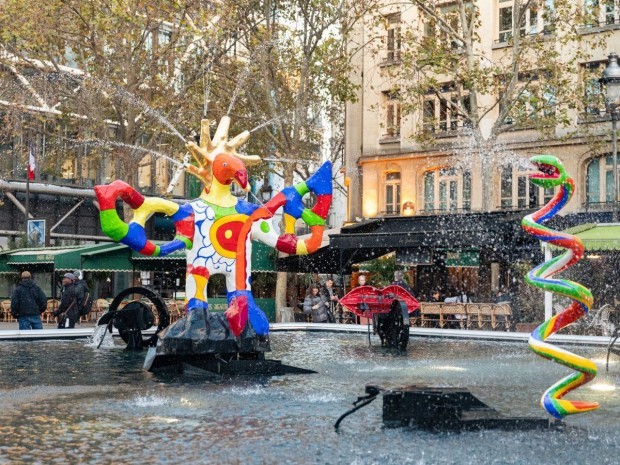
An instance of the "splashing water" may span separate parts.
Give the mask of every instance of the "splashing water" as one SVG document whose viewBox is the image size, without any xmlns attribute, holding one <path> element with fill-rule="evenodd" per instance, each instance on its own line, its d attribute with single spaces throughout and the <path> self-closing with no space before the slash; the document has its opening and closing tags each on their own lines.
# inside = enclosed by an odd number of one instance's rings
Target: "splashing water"
<svg viewBox="0 0 620 465">
<path fill-rule="evenodd" d="M 250 64 L 256 60 L 249 59 L 246 64 L 241 75 L 237 81 L 226 115 L 229 116 L 236 101 L 240 93 L 241 88 L 246 81 L 249 76 L 250 72 Z M 273 46 L 276 42 L 272 40 L 269 40 L 264 42 L 261 46 L 259 46 L 255 53 L 255 57 L 262 55 L 268 47 Z"/>
<path fill-rule="evenodd" d="M 112 335 L 107 329 L 107 325 L 100 325 L 95 327 L 94 331 L 92 336 L 88 338 L 87 342 L 85 345 L 86 347 L 103 348 L 114 348 L 115 346 Z"/>
<path fill-rule="evenodd" d="M 289 118 L 285 115 L 281 115 L 273 118 L 263 123 L 262 123 L 249 131 L 251 133 L 253 133 L 258 130 L 276 121 L 281 120 L 286 120 Z"/>
<path fill-rule="evenodd" d="M 105 81 L 89 76 L 87 77 L 94 82 L 96 86 L 98 86 L 110 93 L 118 97 L 127 99 L 130 104 L 137 108 L 141 109 L 143 112 L 157 120 L 166 127 L 177 137 L 186 144 L 186 138 L 181 135 L 181 134 L 164 115 L 154 109 L 140 98 L 139 97 L 124 89 L 113 85 Z"/>
<path fill-rule="evenodd" d="M 90 139 L 86 140 L 70 139 L 72 142 L 85 145 L 92 145 L 101 146 L 110 145 L 118 147 L 126 148 L 150 154 L 159 158 L 164 158 L 178 166 L 183 168 L 183 163 L 164 154 L 156 151 L 135 145 L 125 143 L 117 141 L 112 140 Z"/>
</svg>

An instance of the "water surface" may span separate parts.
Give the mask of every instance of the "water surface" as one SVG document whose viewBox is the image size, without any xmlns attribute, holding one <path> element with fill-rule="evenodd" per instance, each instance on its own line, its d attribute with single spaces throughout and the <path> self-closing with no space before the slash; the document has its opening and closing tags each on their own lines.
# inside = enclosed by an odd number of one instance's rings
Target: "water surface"
<svg viewBox="0 0 620 465">
<path fill-rule="evenodd" d="M 334 433 L 333 424 L 364 391 L 365 384 L 375 384 L 387 388 L 413 384 L 437 386 L 466 387 L 490 405 L 508 415 L 546 417 L 537 402 L 545 389 L 569 371 L 532 354 L 525 344 L 412 338 L 407 353 L 403 355 L 375 346 L 369 348 L 364 335 L 292 332 L 272 334 L 272 358 L 319 372 L 313 375 L 291 375 L 269 378 L 206 379 L 200 371 L 173 378 L 157 376 L 141 370 L 144 354 L 125 352 L 122 346 L 98 350 L 80 341 L 4 342 L 0 346 L 0 463 L 187 463 L 248 464 L 516 464 L 617 463 L 620 452 L 620 395 L 619 390 L 595 390 L 586 386 L 569 397 L 575 399 L 600 401 L 600 410 L 568 418 L 566 431 L 520 432 L 491 431 L 436 434 L 407 428 L 389 429 L 382 428 L 380 399 L 344 420 L 340 433 Z M 614 362 L 608 375 L 604 369 L 605 349 L 576 347 L 573 351 L 594 358 L 601 370 L 595 387 L 611 389 L 620 384 L 620 364 Z"/>
</svg>

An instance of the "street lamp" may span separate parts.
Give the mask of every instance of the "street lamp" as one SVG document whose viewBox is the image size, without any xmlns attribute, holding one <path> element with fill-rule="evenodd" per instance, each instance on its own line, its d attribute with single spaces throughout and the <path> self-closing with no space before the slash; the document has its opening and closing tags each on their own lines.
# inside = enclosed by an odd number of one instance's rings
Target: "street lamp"
<svg viewBox="0 0 620 465">
<path fill-rule="evenodd" d="M 260 198 L 260 200 L 264 203 L 270 200 L 272 196 L 273 190 L 273 189 L 268 183 L 266 179 L 263 184 L 259 190 Z"/>
<path fill-rule="evenodd" d="M 614 51 L 608 55 L 608 63 L 599 81 L 601 85 L 601 89 L 605 99 L 606 111 L 611 117 L 612 121 L 612 139 L 613 161 L 613 181 L 614 185 L 613 202 L 613 223 L 618 222 L 618 184 L 617 161 L 617 124 L 619 117 L 618 107 L 620 96 L 620 66 L 618 63 L 618 56 Z"/>
</svg>

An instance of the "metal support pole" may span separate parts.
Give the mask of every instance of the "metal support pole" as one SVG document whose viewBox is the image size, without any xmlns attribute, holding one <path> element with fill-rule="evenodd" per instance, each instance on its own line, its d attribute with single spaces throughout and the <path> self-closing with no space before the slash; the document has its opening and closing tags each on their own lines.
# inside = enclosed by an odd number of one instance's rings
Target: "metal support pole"
<svg viewBox="0 0 620 465">
<path fill-rule="evenodd" d="M 544 307 L 545 321 L 549 320 L 553 315 L 553 293 L 549 291 L 545 291 L 544 296 Z M 553 258 L 552 255 L 551 249 L 548 243 L 544 243 L 544 249 L 545 261 L 547 262 Z"/>
<path fill-rule="evenodd" d="M 24 210 L 25 218 L 25 241 L 26 247 L 30 246 L 29 241 L 28 229 L 29 209 L 30 183 L 29 169 L 30 165 L 30 152 L 28 152 L 28 158 L 26 174 L 26 183 L 25 206 L 25 212 Z"/>
<path fill-rule="evenodd" d="M 617 159 L 617 123 L 619 114 L 618 113 L 618 108 L 614 105 L 611 116 L 612 116 L 612 140 L 613 162 L 613 180 L 614 184 L 613 203 L 613 222 L 616 223 L 618 222 L 618 182 Z"/>
</svg>

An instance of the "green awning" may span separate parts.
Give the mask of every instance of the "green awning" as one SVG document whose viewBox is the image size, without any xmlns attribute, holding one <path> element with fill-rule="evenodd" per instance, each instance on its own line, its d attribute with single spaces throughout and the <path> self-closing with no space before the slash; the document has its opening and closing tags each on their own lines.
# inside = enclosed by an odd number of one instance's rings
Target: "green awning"
<svg viewBox="0 0 620 465">
<path fill-rule="evenodd" d="M 160 257 L 144 256 L 135 251 L 132 253 L 131 260 L 137 270 L 146 271 L 158 271 L 169 270 L 177 268 L 185 268 L 186 264 L 186 254 L 185 250 L 178 250 L 168 255 Z M 256 241 L 252 241 L 252 271 L 275 271 L 275 262 L 276 254 L 274 249 L 262 243 Z"/>
<path fill-rule="evenodd" d="M 186 255 L 185 250 L 179 250 L 162 257 L 154 257 L 141 255 L 124 245 L 115 243 L 102 244 L 31 249 L 19 249 L 0 252 L 0 273 L 14 273 L 22 269 L 36 267 L 43 271 L 69 271 L 79 269 L 85 271 L 129 272 L 133 271 L 158 271 L 173 270 L 186 267 Z M 275 271 L 275 250 L 261 243 L 253 242 L 252 259 L 252 271 Z"/>
<path fill-rule="evenodd" d="M 77 269 L 83 269 L 81 259 L 82 254 L 89 251 L 100 250 L 111 246 L 113 244 L 99 244 L 97 245 L 88 245 L 57 247 L 39 248 L 19 249 L 3 252 L 0 256 L 0 270 L 3 272 L 15 272 L 21 269 L 36 267 L 45 271 L 50 271 L 54 269 L 60 271 L 69 271 Z"/>
<path fill-rule="evenodd" d="M 445 265 L 448 267 L 480 267 L 480 255 L 478 250 L 450 250 L 446 252 Z"/>
<path fill-rule="evenodd" d="M 589 223 L 569 228 L 564 232 L 573 234 L 579 237 L 582 241 L 586 251 L 605 251 L 620 250 L 620 224 L 616 223 L 608 224 L 597 224 Z"/>
</svg>

